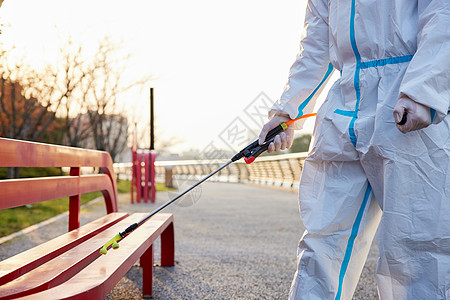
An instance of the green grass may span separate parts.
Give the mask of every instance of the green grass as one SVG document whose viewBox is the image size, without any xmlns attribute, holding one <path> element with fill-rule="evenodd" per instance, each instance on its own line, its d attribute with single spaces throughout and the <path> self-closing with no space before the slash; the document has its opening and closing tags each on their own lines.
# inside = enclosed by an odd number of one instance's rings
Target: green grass
<svg viewBox="0 0 450 300">
<path fill-rule="evenodd" d="M 2 210 L 0 212 L 0 237 L 2 237 L 48 219 L 64 212 L 68 210 L 69 200 L 68 198 L 64 198 L 32 204 L 33 205 L 24 206 Z M 91 193 L 81 195 L 81 204 L 84 204 L 103 195 L 100 191 Z M 131 182 L 127 180 L 119 180 L 117 184 L 119 193 L 129 193 Z M 162 191 L 167 190 L 163 183 L 157 183 L 156 186 L 157 191 Z"/>
<path fill-rule="evenodd" d="M 162 192 L 163 191 L 170 191 L 174 190 L 174 188 L 170 188 L 166 187 L 164 183 L 158 182 L 156 184 L 156 191 Z"/>
<path fill-rule="evenodd" d="M 130 191 L 131 185 L 131 181 L 127 180 L 118 180 L 117 183 L 118 193 L 129 193 Z M 156 191 L 160 192 L 165 191 L 169 191 L 174 189 L 165 187 L 164 183 L 158 182 L 156 182 Z"/>
<path fill-rule="evenodd" d="M 0 211 L 0 237 L 5 236 L 17 231 L 55 216 L 68 210 L 69 202 L 69 198 L 63 198 L 37 203 L 30 205 L 7 209 Z M 81 204 L 84 204 L 102 195 L 101 191 L 81 195 Z"/>
<path fill-rule="evenodd" d="M 43 177 L 52 176 L 63 176 L 62 172 L 60 168 L 50 167 L 41 167 L 43 168 L 35 167 L 21 167 L 20 170 L 20 177 L 23 178 Z M 7 177 L 7 168 L 5 167 L 0 167 L 0 179 L 6 179 Z"/>
</svg>

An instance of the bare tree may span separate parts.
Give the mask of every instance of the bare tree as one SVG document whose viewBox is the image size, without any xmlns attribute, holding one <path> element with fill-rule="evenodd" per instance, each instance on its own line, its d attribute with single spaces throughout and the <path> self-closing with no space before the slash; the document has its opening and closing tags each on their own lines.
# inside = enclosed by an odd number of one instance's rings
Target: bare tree
<svg viewBox="0 0 450 300">
<path fill-rule="evenodd" d="M 54 62 L 47 64 L 41 76 L 26 80 L 28 83 L 27 87 L 29 92 L 37 98 L 50 110 L 56 112 L 57 115 L 64 120 L 65 142 L 71 146 L 81 146 L 83 142 L 90 135 L 90 128 L 81 123 L 83 119 L 76 117 L 88 109 L 87 100 L 85 96 L 91 88 L 94 81 L 93 76 L 97 67 L 94 60 L 87 54 L 83 47 L 82 43 L 75 42 L 72 36 L 68 36 L 66 40 L 62 43 L 58 51 L 58 59 Z"/>
<path fill-rule="evenodd" d="M 123 49 L 121 42 L 117 43 L 113 41 L 110 37 L 106 37 L 99 43 L 95 63 L 96 67 L 93 73 L 93 83 L 85 95 L 89 104 L 88 114 L 91 128 L 92 137 L 95 143 L 96 149 L 101 150 L 108 151 L 113 159 L 127 147 L 128 126 L 128 122 L 124 112 L 125 110 L 124 104 L 119 103 L 118 96 L 134 87 L 143 86 L 153 78 L 149 76 L 136 80 L 131 83 L 125 83 L 123 75 L 127 67 L 127 63 L 131 58 L 130 54 L 124 54 L 121 50 Z"/>
<path fill-rule="evenodd" d="M 59 131 L 58 123 L 54 122 L 55 118 L 55 112 L 48 110 L 48 106 L 42 104 L 36 99 L 26 94 L 21 83 L 17 80 L 13 80 L 11 75 L 18 71 L 15 67 L 8 70 L 3 66 L 0 70 L 0 135 L 4 137 L 26 140 L 41 141 L 47 141 L 49 131 Z M 8 168 L 8 178 L 14 178 L 19 177 L 20 168 Z M 51 136 L 58 136 L 56 133 Z"/>
<path fill-rule="evenodd" d="M 29 65 L 20 60 L 11 66 L 8 62 L 8 57 L 14 54 L 14 48 L 9 49 L 2 49 L 0 56 L 0 111 L 1 121 L 0 123 L 1 135 L 5 137 L 28 140 L 39 141 L 45 131 L 49 129 L 56 116 L 54 111 L 49 109 L 51 104 L 39 101 L 33 97 L 28 89 L 28 85 L 30 81 L 39 76 Z"/>
<path fill-rule="evenodd" d="M 66 42 L 59 50 L 59 56 L 56 62 L 48 63 L 40 69 L 36 69 L 23 57 L 18 58 L 14 46 L 10 49 L 2 49 L 0 68 L 2 79 L 0 86 L 0 107 L 2 112 L 8 119 L 10 128 L 6 136 L 10 137 L 36 141 L 47 131 L 58 115 L 65 120 L 64 129 L 69 146 L 78 146 L 86 135 L 86 131 L 80 132 L 78 124 L 72 124 L 78 120 L 71 118 L 86 106 L 78 95 L 82 94 L 83 89 L 87 89 L 91 80 L 93 66 L 83 59 L 81 44 L 76 46 L 70 36 Z M 16 91 L 8 94 L 8 87 Z M 21 108 L 19 117 L 17 108 Z"/>
<path fill-rule="evenodd" d="M 97 46 L 88 46 L 68 35 L 60 45 L 56 59 L 40 68 L 34 68 L 23 58 L 15 61 L 11 68 L 10 58 L 14 49 L 7 51 L 3 49 L 3 54 L 0 59 L 0 74 L 3 78 L 0 82 L 0 110 L 6 117 L 9 128 L 2 131 L 9 134 L 5 136 L 25 139 L 36 140 L 45 133 L 57 117 L 64 121 L 65 143 L 71 146 L 90 146 L 97 149 L 108 151 L 114 157 L 123 150 L 127 142 L 128 123 L 123 105 L 119 105 L 118 99 L 120 94 L 134 87 L 146 85 L 153 77 L 149 76 L 125 84 L 124 75 L 131 56 L 124 52 L 122 42 L 114 42 L 112 38 L 107 36 L 97 42 Z M 3 97 L 5 84 L 9 84 L 14 91 L 7 100 Z M 19 118 L 17 114 L 17 107 L 21 102 L 23 112 Z M 0 126 L 6 126 L 4 122 L 0 122 Z M 19 102 L 17 95 L 22 95 Z M 20 91 L 16 84 L 20 84 Z"/>
</svg>

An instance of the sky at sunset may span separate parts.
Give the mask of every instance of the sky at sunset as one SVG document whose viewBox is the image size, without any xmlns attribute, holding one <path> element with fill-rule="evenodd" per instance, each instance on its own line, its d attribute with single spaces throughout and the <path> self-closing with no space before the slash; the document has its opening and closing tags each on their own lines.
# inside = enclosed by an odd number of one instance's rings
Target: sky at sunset
<svg viewBox="0 0 450 300">
<path fill-rule="evenodd" d="M 208 147 L 227 148 L 234 151 L 249 139 L 255 137 L 264 121 L 260 114 L 266 113 L 265 108 L 279 97 L 286 82 L 290 66 L 298 52 L 306 1 L 302 0 L 264 1 L 248 0 L 216 1 L 206 0 L 180 1 L 128 1 L 80 0 L 76 1 L 46 0 L 6 0 L 0 10 L 1 24 L 11 24 L 11 42 L 19 46 L 26 55 L 40 61 L 51 55 L 57 35 L 73 34 L 79 37 L 86 43 L 108 34 L 124 40 L 128 51 L 133 56 L 127 75 L 128 80 L 150 74 L 156 79 L 142 90 L 134 89 L 122 97 L 140 125 L 141 132 L 148 123 L 150 85 L 155 88 L 156 139 L 168 139 L 175 138 L 180 142 L 170 150 L 179 151 L 195 148 L 201 150 Z M 312 120 L 306 124 L 306 132 L 312 131 Z M 245 134 L 245 138 L 230 135 L 234 133 Z M 140 146 L 148 146 L 148 141 L 142 140 Z"/>
</svg>

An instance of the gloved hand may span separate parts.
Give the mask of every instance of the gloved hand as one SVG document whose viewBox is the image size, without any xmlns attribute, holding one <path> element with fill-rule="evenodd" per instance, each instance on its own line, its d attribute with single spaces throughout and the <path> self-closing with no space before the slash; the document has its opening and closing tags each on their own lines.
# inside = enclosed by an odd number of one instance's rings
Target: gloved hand
<svg viewBox="0 0 450 300">
<path fill-rule="evenodd" d="M 431 124 L 431 112 L 429 108 L 421 104 L 414 101 L 406 96 L 402 96 L 398 101 L 394 109 L 394 117 L 397 127 L 402 133 L 406 133 L 412 131 L 421 129 L 426 127 Z M 406 114 L 407 121 L 403 125 L 399 124 L 401 121 L 404 114 Z"/>
<path fill-rule="evenodd" d="M 293 142 L 294 134 L 294 129 L 291 124 L 288 128 L 279 134 L 274 138 L 274 142 L 270 143 L 267 152 L 270 153 L 277 151 L 283 150 L 291 147 Z M 259 143 L 260 145 L 264 143 L 265 138 L 269 131 L 279 125 L 280 123 L 289 121 L 290 119 L 289 117 L 280 115 L 275 115 L 269 122 L 265 124 L 259 136 Z"/>
</svg>

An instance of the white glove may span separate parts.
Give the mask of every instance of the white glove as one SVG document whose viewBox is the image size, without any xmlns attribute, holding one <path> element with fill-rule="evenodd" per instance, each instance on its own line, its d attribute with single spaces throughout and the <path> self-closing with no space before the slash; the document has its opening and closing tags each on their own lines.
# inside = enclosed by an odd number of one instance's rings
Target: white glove
<svg viewBox="0 0 450 300">
<path fill-rule="evenodd" d="M 269 145 L 267 152 L 270 153 L 274 151 L 278 151 L 286 149 L 291 147 L 293 142 L 294 134 L 294 129 L 292 123 L 288 128 L 279 134 L 275 137 L 273 142 Z M 259 136 L 259 145 L 263 144 L 265 139 L 267 135 L 270 130 L 276 127 L 283 122 L 286 122 L 290 120 L 290 118 L 285 116 L 279 115 L 275 115 L 269 122 L 265 124 Z"/>
<path fill-rule="evenodd" d="M 394 109 L 394 117 L 397 127 L 402 133 L 406 133 L 412 131 L 421 129 L 426 127 L 431 124 L 431 112 L 429 108 L 421 104 L 414 101 L 403 94 L 398 101 Z M 406 122 L 402 121 L 403 115 L 406 115 Z"/>
</svg>

